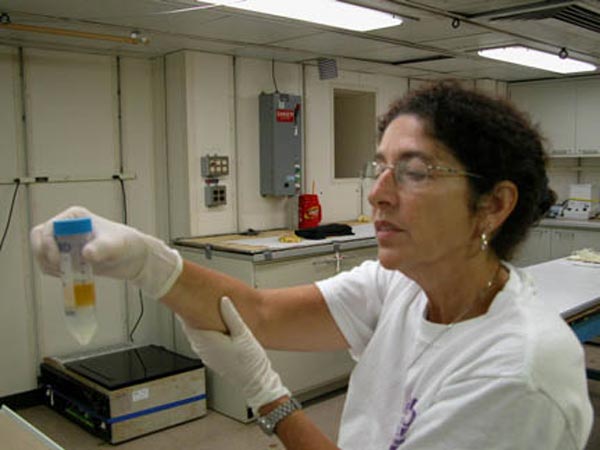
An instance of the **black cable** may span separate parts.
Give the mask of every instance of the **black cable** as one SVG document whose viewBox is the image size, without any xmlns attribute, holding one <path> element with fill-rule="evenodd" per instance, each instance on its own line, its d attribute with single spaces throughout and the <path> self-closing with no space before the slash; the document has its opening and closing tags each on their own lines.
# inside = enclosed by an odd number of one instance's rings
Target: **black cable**
<svg viewBox="0 0 600 450">
<path fill-rule="evenodd" d="M 114 175 L 113 178 L 118 179 L 119 183 L 120 183 L 123 203 L 123 221 L 126 225 L 128 222 L 128 215 L 127 200 L 125 188 L 124 181 L 120 175 Z M 138 317 L 129 335 L 130 342 L 134 342 L 133 336 L 144 314 L 144 309 L 143 298 L 141 290 L 138 290 L 139 297 L 140 303 L 140 312 Z"/>
<path fill-rule="evenodd" d="M 5 241 L 10 225 L 12 217 L 14 207 L 16 199 L 20 184 L 20 180 L 16 178 L 15 182 L 16 182 L 15 190 L 14 190 L 10 208 L 8 217 L 4 232 L 2 238 L 0 242 L 0 251 L 1 251 Z"/>
<path fill-rule="evenodd" d="M 129 335 L 129 338 L 130 342 L 134 342 L 133 336 L 141 320 L 144 313 L 144 307 L 143 298 L 141 290 L 138 290 L 140 303 L 140 313 L 137 320 L 132 329 Z"/>
<path fill-rule="evenodd" d="M 279 91 L 277 85 L 275 74 L 275 62 L 273 58 L 272 60 L 272 75 L 273 83 L 275 88 L 275 92 L 278 93 L 279 93 Z"/>
<path fill-rule="evenodd" d="M 120 183 L 122 195 L 123 203 L 123 220 L 124 224 L 128 224 L 128 216 L 127 201 L 125 188 L 124 184 L 124 180 L 119 176 L 118 179 Z"/>
</svg>

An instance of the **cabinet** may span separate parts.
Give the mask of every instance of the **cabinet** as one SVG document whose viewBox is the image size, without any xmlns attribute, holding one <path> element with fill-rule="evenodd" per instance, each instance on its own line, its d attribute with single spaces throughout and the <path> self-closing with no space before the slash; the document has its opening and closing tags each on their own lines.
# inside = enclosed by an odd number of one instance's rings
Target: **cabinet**
<svg viewBox="0 0 600 450">
<path fill-rule="evenodd" d="M 555 259 L 562 258 L 568 256 L 577 250 L 585 248 L 592 248 L 596 250 L 600 250 L 600 227 L 598 230 L 575 228 L 536 227 L 532 229 L 528 237 L 518 250 L 515 255 L 512 262 L 517 266 L 524 267 Z"/>
<path fill-rule="evenodd" d="M 600 115 L 599 111 L 600 105 L 600 80 L 581 81 L 577 85 L 576 126 L 577 148 L 581 156 L 600 156 Z"/>
<path fill-rule="evenodd" d="M 550 244 L 551 234 L 550 230 L 537 228 L 533 228 L 528 236 L 518 249 L 512 261 L 513 264 L 520 267 L 525 267 L 543 262 L 551 259 L 550 254 Z"/>
<path fill-rule="evenodd" d="M 378 258 L 375 238 L 359 238 L 340 242 L 329 242 L 308 247 L 285 250 L 269 250 L 253 252 L 242 247 L 234 250 L 221 248 L 218 242 L 208 243 L 207 239 L 195 240 L 179 240 L 174 244 L 184 258 L 231 275 L 257 288 L 273 288 L 305 284 L 332 276 L 338 272 L 349 269 L 369 259 Z M 354 362 L 347 351 L 321 352 L 303 352 L 267 351 L 273 367 L 279 373 L 285 385 L 301 400 L 306 400 L 346 385 Z M 207 368 L 207 398 L 209 407 L 243 422 L 254 419 L 240 391 Z M 191 355 L 189 344 L 178 326 L 176 333 L 176 348 L 178 352 Z"/>
<path fill-rule="evenodd" d="M 600 128 L 598 124 L 598 107 L 600 100 L 600 79 L 594 79 L 588 80 L 548 82 L 516 85 L 510 87 L 510 95 L 513 102 L 523 110 L 529 113 L 534 123 L 538 123 L 544 136 L 548 140 L 547 145 L 551 157 L 569 157 L 600 156 Z"/>
</svg>

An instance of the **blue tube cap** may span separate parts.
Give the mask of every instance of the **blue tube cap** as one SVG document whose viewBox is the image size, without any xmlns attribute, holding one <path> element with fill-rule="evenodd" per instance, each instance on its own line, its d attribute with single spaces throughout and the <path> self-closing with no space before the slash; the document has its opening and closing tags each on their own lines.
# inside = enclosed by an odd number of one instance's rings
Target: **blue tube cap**
<svg viewBox="0 0 600 450">
<path fill-rule="evenodd" d="M 92 231 L 92 222 L 90 217 L 85 217 L 79 218 L 57 220 L 53 222 L 54 236 L 61 236 L 79 234 L 83 234 L 88 233 Z"/>
</svg>

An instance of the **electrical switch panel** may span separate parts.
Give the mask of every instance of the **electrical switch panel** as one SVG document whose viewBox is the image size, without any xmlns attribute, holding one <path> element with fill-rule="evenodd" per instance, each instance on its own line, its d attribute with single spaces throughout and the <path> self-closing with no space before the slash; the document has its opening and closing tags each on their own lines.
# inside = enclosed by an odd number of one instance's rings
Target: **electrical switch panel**
<svg viewBox="0 0 600 450">
<path fill-rule="evenodd" d="M 217 178 L 223 176 L 229 175 L 229 156 L 208 155 L 201 157 L 201 175 L 206 178 Z"/>
<path fill-rule="evenodd" d="M 226 195 L 226 185 L 209 185 L 204 188 L 205 199 L 205 203 L 206 207 L 213 207 L 227 204 Z"/>
<path fill-rule="evenodd" d="M 261 93 L 259 97 L 260 145 L 260 195 L 281 196 L 291 196 L 299 193 L 301 186 L 301 107 L 300 96 L 280 93 L 276 92 L 272 94 Z"/>
</svg>

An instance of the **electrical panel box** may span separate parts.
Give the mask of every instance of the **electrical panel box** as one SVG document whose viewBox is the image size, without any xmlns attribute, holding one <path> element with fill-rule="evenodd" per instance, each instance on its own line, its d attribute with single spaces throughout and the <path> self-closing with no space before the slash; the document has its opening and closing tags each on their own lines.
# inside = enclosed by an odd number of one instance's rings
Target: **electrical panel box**
<svg viewBox="0 0 600 450">
<path fill-rule="evenodd" d="M 227 204 L 226 203 L 226 185 L 213 185 L 205 186 L 204 192 L 205 196 L 205 203 L 206 207 L 213 207 Z"/>
<path fill-rule="evenodd" d="M 301 116 L 300 111 L 301 105 L 300 96 L 280 93 L 267 94 L 261 92 L 259 100 L 260 140 L 260 195 L 281 196 L 292 196 L 300 191 L 301 175 Z"/>
<path fill-rule="evenodd" d="M 206 178 L 217 178 L 221 176 L 225 176 L 229 174 L 229 156 L 208 155 L 201 157 L 201 175 Z"/>
</svg>

